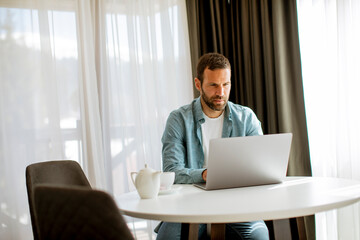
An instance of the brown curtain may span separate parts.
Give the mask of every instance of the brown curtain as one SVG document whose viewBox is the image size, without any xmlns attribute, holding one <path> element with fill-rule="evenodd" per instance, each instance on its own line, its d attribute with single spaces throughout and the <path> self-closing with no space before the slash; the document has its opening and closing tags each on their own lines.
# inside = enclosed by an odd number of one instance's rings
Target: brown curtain
<svg viewBox="0 0 360 240">
<path fill-rule="evenodd" d="M 262 123 L 264 134 L 293 132 L 293 140 L 288 169 L 288 176 L 311 176 L 311 171 L 305 111 L 303 93 L 297 19 L 296 0 L 187 0 L 188 21 L 189 27 L 191 55 L 193 64 L 193 72 L 195 77 L 197 60 L 203 54 L 209 52 L 216 52 L 221 53 L 229 59 L 232 65 L 232 87 L 230 101 L 252 108 Z M 307 226 L 308 238 L 314 235 L 314 226 Z"/>
</svg>

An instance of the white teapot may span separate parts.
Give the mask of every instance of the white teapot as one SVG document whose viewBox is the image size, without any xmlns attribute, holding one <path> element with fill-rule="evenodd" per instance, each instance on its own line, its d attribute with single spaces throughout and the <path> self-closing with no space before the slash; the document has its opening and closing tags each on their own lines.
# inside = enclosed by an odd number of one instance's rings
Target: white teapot
<svg viewBox="0 0 360 240">
<path fill-rule="evenodd" d="M 145 163 L 145 168 L 140 170 L 139 172 L 131 172 L 131 178 L 137 190 L 140 197 L 144 199 L 154 198 L 158 195 L 160 187 L 160 177 L 161 173 L 160 171 L 156 171 L 150 168 Z"/>
</svg>

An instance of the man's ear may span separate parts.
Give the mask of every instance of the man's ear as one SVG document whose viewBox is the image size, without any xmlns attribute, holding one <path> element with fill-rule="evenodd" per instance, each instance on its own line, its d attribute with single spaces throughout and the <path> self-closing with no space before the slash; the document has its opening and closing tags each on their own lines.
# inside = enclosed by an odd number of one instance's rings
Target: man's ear
<svg viewBox="0 0 360 240">
<path fill-rule="evenodd" d="M 201 89 L 201 82 L 198 78 L 194 78 L 196 79 L 194 80 L 195 82 L 195 86 L 196 88 L 200 93 Z"/>
</svg>

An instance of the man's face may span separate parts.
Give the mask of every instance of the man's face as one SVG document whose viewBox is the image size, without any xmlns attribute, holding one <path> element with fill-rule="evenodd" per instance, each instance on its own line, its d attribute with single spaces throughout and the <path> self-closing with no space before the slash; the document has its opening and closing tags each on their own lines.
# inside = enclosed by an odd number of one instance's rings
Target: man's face
<svg viewBox="0 0 360 240">
<path fill-rule="evenodd" d="M 228 101 L 231 87 L 230 76 L 231 78 L 231 73 L 230 69 L 220 69 L 210 70 L 206 68 L 203 75 L 203 82 L 201 85 L 200 80 L 196 79 L 196 88 L 200 91 L 200 95 L 203 101 L 208 108 L 208 112 L 204 109 L 206 114 L 210 117 L 214 114 L 216 115 L 220 115 L 224 109 Z"/>
</svg>

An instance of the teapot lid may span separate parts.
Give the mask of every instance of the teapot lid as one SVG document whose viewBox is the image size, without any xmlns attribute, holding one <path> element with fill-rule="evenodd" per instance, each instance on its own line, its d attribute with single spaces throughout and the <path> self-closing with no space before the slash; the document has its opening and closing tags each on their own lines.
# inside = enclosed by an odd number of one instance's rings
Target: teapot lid
<svg viewBox="0 0 360 240">
<path fill-rule="evenodd" d="M 144 168 L 139 171 L 144 172 L 154 172 L 155 170 L 149 167 L 148 166 L 145 162 L 145 168 Z"/>
</svg>

